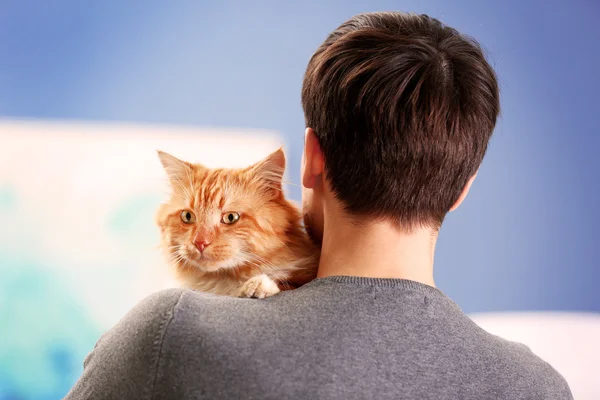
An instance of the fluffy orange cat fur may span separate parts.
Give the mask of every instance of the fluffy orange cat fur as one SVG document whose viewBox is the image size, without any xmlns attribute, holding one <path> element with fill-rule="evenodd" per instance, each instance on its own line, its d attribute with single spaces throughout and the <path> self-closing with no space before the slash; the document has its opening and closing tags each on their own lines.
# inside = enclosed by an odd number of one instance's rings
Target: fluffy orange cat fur
<svg viewBox="0 0 600 400">
<path fill-rule="evenodd" d="M 170 200 L 159 207 L 156 220 L 161 232 L 161 244 L 175 270 L 176 275 L 182 286 L 201 291 L 231 296 L 264 298 L 285 290 L 295 288 L 315 278 L 319 259 L 318 249 L 309 238 L 302 225 L 300 210 L 283 197 L 282 182 L 285 165 L 285 154 L 279 149 L 260 162 L 243 169 L 212 169 L 180 160 L 169 154 L 159 151 L 159 158 L 167 173 L 172 191 Z"/>
</svg>

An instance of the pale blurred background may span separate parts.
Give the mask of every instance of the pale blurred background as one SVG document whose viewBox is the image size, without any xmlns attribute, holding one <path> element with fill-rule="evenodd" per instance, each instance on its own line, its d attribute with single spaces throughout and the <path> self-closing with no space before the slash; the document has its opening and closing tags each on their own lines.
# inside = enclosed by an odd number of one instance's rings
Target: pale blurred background
<svg viewBox="0 0 600 400">
<path fill-rule="evenodd" d="M 436 261 L 436 283 L 484 328 L 509 339 L 524 342 L 566 376 L 577 399 L 600 399 L 600 270 L 596 255 L 600 243 L 596 230 L 600 223 L 600 134 L 596 117 L 600 114 L 600 24 L 600 3 L 594 0 L 505 2 L 456 1 L 219 1 L 137 2 L 37 1 L 0 0 L 0 400 L 58 399 L 64 395 L 82 371 L 82 361 L 102 332 L 112 326 L 132 305 L 151 292 L 173 285 L 157 246 L 154 210 L 165 197 L 166 183 L 155 152 L 157 148 L 212 166 L 240 166 L 250 164 L 283 144 L 288 154 L 288 196 L 299 201 L 299 171 L 304 125 L 300 101 L 301 76 L 312 53 L 334 27 L 358 12 L 382 10 L 412 11 L 432 15 L 482 42 L 500 78 L 503 112 L 489 151 L 469 198 L 458 211 L 449 215 L 442 229 Z"/>
</svg>

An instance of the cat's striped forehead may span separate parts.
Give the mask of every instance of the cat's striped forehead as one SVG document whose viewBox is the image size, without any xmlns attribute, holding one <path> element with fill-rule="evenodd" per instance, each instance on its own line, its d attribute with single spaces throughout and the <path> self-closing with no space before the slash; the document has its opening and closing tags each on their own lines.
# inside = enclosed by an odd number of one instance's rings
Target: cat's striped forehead
<svg viewBox="0 0 600 400">
<path fill-rule="evenodd" d="M 282 194 L 282 179 L 285 167 L 285 158 L 283 151 L 279 149 L 257 163 L 242 169 L 211 169 L 199 164 L 194 164 L 180 160 L 166 152 L 158 151 L 159 157 L 167 173 L 172 189 L 172 198 L 169 206 L 175 212 L 177 208 L 209 212 L 217 209 L 233 211 L 251 210 L 265 206 L 271 200 L 280 198 Z"/>
<path fill-rule="evenodd" d="M 261 191 L 256 186 L 256 182 L 244 170 L 221 169 L 209 170 L 211 169 L 195 170 L 190 176 L 187 182 L 182 182 L 181 186 L 175 188 L 179 198 L 185 202 L 187 206 L 194 209 L 203 208 L 215 208 L 222 209 L 233 206 L 249 206 L 254 197 L 260 197 Z"/>
</svg>

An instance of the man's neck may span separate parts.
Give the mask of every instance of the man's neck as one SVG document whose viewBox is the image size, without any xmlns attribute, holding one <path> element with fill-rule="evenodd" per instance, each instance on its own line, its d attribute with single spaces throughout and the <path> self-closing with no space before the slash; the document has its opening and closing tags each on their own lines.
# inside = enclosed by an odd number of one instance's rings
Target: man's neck
<svg viewBox="0 0 600 400">
<path fill-rule="evenodd" d="M 437 233 L 427 229 L 419 229 L 409 234 L 400 232 L 390 224 L 386 222 L 372 222 L 358 226 L 347 219 L 338 215 L 334 216 L 326 212 L 324 218 L 324 229 L 320 263 L 318 273 L 318 277 L 346 275 L 364 277 L 405 279 L 415 281 L 435 287 L 433 276 L 433 263 L 435 243 L 437 238 Z"/>
</svg>

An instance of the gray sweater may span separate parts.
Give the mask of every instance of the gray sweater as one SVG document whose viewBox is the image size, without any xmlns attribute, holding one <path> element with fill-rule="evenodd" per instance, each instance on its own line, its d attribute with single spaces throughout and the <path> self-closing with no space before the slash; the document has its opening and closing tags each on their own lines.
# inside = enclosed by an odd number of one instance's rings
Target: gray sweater
<svg viewBox="0 0 600 400">
<path fill-rule="evenodd" d="M 501 339 L 482 330 L 467 317 L 454 302 L 437 289 L 408 280 L 331 277 L 316 280 L 296 290 L 284 292 L 264 300 L 232 298 L 176 289 L 160 292 L 145 299 L 99 340 L 95 348 L 84 362 L 84 373 L 66 398 L 73 399 L 416 399 L 422 400 L 463 399 L 573 399 L 567 383 L 552 367 L 532 353 L 526 346 Z"/>
</svg>

